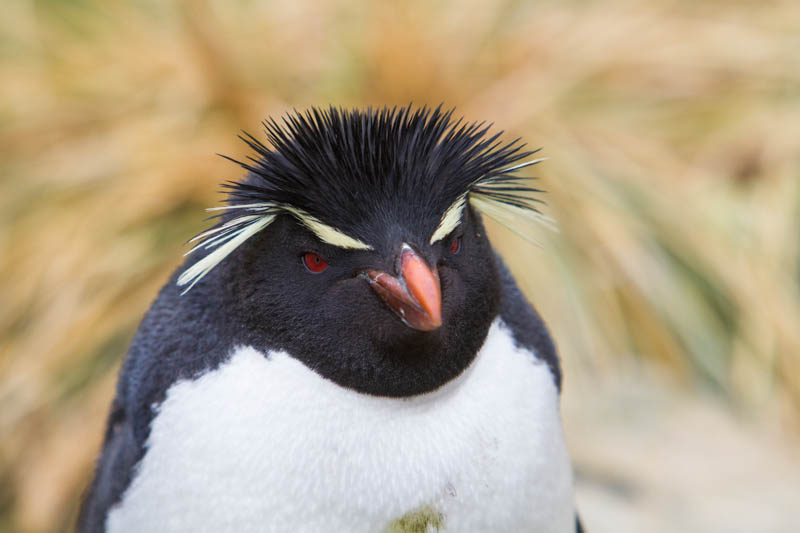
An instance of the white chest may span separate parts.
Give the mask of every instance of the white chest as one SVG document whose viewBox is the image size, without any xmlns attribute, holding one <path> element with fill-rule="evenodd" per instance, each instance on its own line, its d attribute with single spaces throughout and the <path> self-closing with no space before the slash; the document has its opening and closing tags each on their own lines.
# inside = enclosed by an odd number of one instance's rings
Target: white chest
<svg viewBox="0 0 800 533">
<path fill-rule="evenodd" d="M 226 364 L 194 381 L 177 382 L 169 390 L 152 425 L 148 449 L 122 501 L 108 514 L 108 531 L 316 531 L 384 532 L 433 530 L 452 531 L 514 531 L 565 532 L 574 530 L 571 472 L 560 425 L 557 392 L 547 365 L 536 363 L 530 354 L 515 347 L 502 322 L 495 322 L 474 364 L 461 376 L 436 392 L 409 399 L 378 398 L 357 393 L 325 380 L 282 351 L 267 356 L 249 347 L 239 347 Z"/>
</svg>

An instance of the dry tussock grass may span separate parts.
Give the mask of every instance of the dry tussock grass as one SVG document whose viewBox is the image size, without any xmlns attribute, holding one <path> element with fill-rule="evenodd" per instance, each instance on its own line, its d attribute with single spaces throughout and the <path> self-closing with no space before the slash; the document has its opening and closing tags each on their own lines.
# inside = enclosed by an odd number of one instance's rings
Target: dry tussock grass
<svg viewBox="0 0 800 533">
<path fill-rule="evenodd" d="M 551 160 L 537 169 L 549 193 L 550 214 L 559 221 L 560 233 L 543 235 L 544 249 L 535 249 L 494 227 L 495 239 L 552 326 L 568 364 L 579 373 L 609 373 L 621 359 L 657 360 L 690 383 L 706 383 L 752 413 L 774 406 L 795 422 L 800 404 L 800 238 L 800 4 L 792 0 L 759 2 L 456 2 L 427 3 L 313 2 L 70 2 L 17 0 L 6 5 L 0 25 L 0 208 L 0 405 L 0 530 L 33 531 L 68 528 L 97 449 L 118 363 L 144 310 L 179 259 L 180 244 L 201 227 L 202 208 L 217 202 L 216 184 L 240 172 L 213 154 L 244 155 L 234 135 L 241 128 L 256 132 L 263 117 L 306 106 L 424 103 L 454 105 L 470 119 L 488 119 L 544 150 Z"/>
</svg>

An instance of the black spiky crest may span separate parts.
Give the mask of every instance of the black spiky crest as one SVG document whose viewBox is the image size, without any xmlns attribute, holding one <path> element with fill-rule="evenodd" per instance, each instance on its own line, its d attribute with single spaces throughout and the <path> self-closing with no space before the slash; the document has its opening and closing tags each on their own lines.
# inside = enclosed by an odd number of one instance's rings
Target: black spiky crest
<svg viewBox="0 0 800 533">
<path fill-rule="evenodd" d="M 441 225 L 447 210 L 454 207 L 458 218 L 466 201 L 493 218 L 500 219 L 520 213 L 539 216 L 531 193 L 543 191 L 523 185 L 525 178 L 513 174 L 517 170 L 541 160 L 519 163 L 539 150 L 526 151 L 519 139 L 501 142 L 502 131 L 490 135 L 491 124 L 453 120 L 453 111 L 410 106 L 360 110 L 346 110 L 334 107 L 289 113 L 279 122 L 272 118 L 264 121 L 269 147 L 246 132 L 239 137 L 256 152 L 243 162 L 223 155 L 249 172 L 244 180 L 222 184 L 229 194 L 226 207 L 216 208 L 238 216 L 225 216 L 217 227 L 192 240 L 207 238 L 197 247 L 216 248 L 217 257 L 204 259 L 208 264 L 196 266 L 184 273 L 178 284 L 191 286 L 249 236 L 263 228 L 280 212 L 290 213 L 309 226 L 318 223 L 352 240 L 352 247 L 372 248 L 372 244 L 384 237 L 387 225 L 400 226 L 417 235 L 432 235 Z"/>
</svg>

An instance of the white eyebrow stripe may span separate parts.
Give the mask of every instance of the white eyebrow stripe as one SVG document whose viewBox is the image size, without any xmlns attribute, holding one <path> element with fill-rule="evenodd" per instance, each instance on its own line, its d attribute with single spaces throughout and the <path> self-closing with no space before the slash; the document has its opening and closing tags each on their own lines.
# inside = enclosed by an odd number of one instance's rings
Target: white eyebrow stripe
<svg viewBox="0 0 800 533">
<path fill-rule="evenodd" d="M 188 241 L 188 243 L 192 243 L 218 233 L 222 232 L 224 233 L 228 231 L 233 227 L 258 218 L 264 215 L 247 215 L 249 216 L 244 216 L 233 219 L 223 225 L 215 227 L 199 234 Z"/>
<path fill-rule="evenodd" d="M 506 173 L 514 171 L 523 168 L 543 162 L 549 159 L 548 157 L 542 157 L 536 159 L 521 163 L 514 166 L 502 169 L 501 173 Z"/>
<path fill-rule="evenodd" d="M 337 247 L 347 249 L 370 250 L 374 249 L 371 245 L 367 244 L 360 240 L 347 235 L 338 229 L 326 224 L 309 214 L 299 209 L 289 206 L 283 206 L 280 208 L 293 215 L 322 241 Z"/>
<path fill-rule="evenodd" d="M 468 200 L 473 208 L 504 226 L 524 239 L 537 246 L 541 246 L 541 243 L 531 236 L 529 226 L 533 224 L 541 224 L 552 231 L 559 232 L 553 219 L 531 210 L 497 202 L 480 194 L 473 193 Z"/>
<path fill-rule="evenodd" d="M 275 204 L 270 202 L 263 202 L 265 203 L 242 204 L 235 204 L 223 206 L 217 206 L 204 209 L 209 212 L 227 210 L 244 209 L 248 209 L 257 211 L 261 211 L 275 206 Z"/>
<path fill-rule="evenodd" d="M 223 260 L 248 239 L 269 225 L 277 215 L 277 211 L 283 211 L 292 215 L 324 242 L 343 248 L 350 249 L 373 250 L 372 246 L 347 235 L 335 228 L 325 224 L 302 210 L 289 206 L 270 203 L 213 207 L 208 210 L 244 209 L 261 213 L 259 214 L 243 215 L 202 233 L 188 242 L 197 244 L 184 255 L 187 256 L 199 248 L 212 249 L 214 250 L 184 270 L 177 280 L 178 287 L 186 287 L 181 294 L 185 294 Z"/>
<path fill-rule="evenodd" d="M 466 193 L 457 198 L 455 202 L 446 210 L 441 219 L 439 224 L 433 233 L 430 240 L 430 245 L 438 241 L 443 239 L 453 231 L 460 223 L 463 210 L 466 205 Z"/>
<path fill-rule="evenodd" d="M 374 248 L 360 240 L 347 235 L 340 230 L 324 223 L 302 210 L 288 205 L 265 202 L 264 203 L 238 204 L 209 208 L 205 210 L 210 211 L 241 209 L 259 212 L 263 212 L 272 209 L 279 209 L 293 215 L 322 241 L 341 248 L 350 249 L 373 250 Z M 222 230 L 221 226 L 197 236 L 190 242 Z"/>
<path fill-rule="evenodd" d="M 220 245 L 213 251 L 186 269 L 178 278 L 177 283 L 178 287 L 188 286 L 181 294 L 185 294 L 209 272 L 238 247 L 253 235 L 270 224 L 275 217 L 274 213 L 262 216 L 255 220 L 245 223 L 241 228 L 237 228 L 231 235 L 230 240 Z"/>
</svg>

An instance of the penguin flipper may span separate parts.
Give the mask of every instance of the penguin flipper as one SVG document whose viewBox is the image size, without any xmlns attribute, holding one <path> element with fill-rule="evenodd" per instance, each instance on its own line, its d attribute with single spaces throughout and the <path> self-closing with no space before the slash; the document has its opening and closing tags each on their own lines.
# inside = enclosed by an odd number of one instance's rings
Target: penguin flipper
<svg viewBox="0 0 800 533">
<path fill-rule="evenodd" d="M 132 425 L 125 415 L 124 410 L 115 399 L 108 422 L 102 452 L 97 462 L 94 480 L 83 499 L 77 522 L 77 531 L 83 533 L 104 532 L 107 514 L 111 507 L 118 502 L 129 483 L 134 466 L 141 456 L 141 447 L 134 437 Z"/>
<path fill-rule="evenodd" d="M 562 373 L 556 348 L 545 322 L 519 289 L 515 280 L 499 255 L 497 255 L 497 264 L 502 286 L 502 298 L 500 312 L 500 316 L 505 324 L 511 329 L 515 342 L 529 350 L 533 351 L 538 358 L 546 363 L 550 369 L 557 388 L 561 391 Z"/>
</svg>

